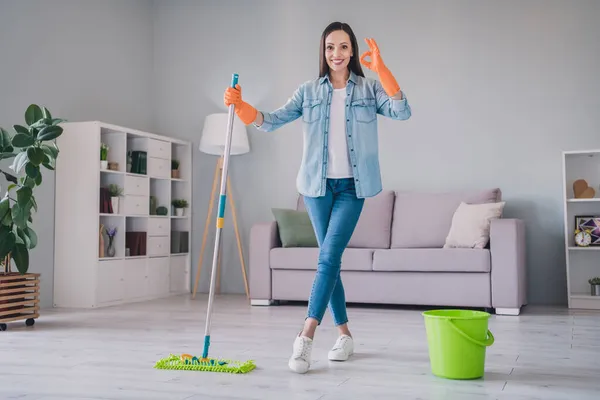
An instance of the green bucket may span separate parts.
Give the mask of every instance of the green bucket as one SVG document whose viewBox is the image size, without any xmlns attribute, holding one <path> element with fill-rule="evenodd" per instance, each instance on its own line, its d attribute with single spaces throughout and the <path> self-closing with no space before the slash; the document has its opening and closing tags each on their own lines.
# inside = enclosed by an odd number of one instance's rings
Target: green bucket
<svg viewBox="0 0 600 400">
<path fill-rule="evenodd" d="M 450 379 L 474 379 L 481 378 L 484 374 L 484 370 L 486 354 L 486 349 L 494 343 L 494 337 L 488 328 L 489 313 L 479 311 L 457 310 L 432 310 L 421 313 L 424 317 L 429 349 L 429 356 L 432 373 L 437 376 Z"/>
</svg>

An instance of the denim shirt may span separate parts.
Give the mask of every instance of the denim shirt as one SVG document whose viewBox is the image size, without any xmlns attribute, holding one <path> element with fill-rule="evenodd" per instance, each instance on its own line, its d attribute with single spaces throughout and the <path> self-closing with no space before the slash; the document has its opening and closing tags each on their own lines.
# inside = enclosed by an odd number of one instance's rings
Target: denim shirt
<svg viewBox="0 0 600 400">
<path fill-rule="evenodd" d="M 403 92 L 401 100 L 392 99 L 384 90 L 379 81 L 369 78 L 361 77 L 351 72 L 346 88 L 346 133 L 348 149 L 357 197 L 362 198 L 374 196 L 382 191 L 382 185 L 379 160 L 377 118 L 378 114 L 397 120 L 407 120 L 411 115 L 411 109 Z M 304 143 L 301 163 L 296 182 L 299 193 L 309 197 L 319 197 L 324 195 L 326 190 L 328 151 L 328 137 L 330 110 L 333 87 L 328 76 L 302 83 L 285 104 L 272 112 L 262 112 L 265 121 L 259 126 L 255 124 L 256 129 L 267 132 L 273 131 L 297 119 L 302 117 Z"/>
</svg>

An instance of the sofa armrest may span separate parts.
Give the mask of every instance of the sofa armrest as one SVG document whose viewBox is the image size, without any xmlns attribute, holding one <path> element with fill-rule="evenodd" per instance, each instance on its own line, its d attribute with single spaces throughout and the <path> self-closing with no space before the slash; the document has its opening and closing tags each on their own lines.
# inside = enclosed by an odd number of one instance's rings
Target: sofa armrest
<svg viewBox="0 0 600 400">
<path fill-rule="evenodd" d="M 526 279 L 526 246 L 524 221 L 519 219 L 500 218 L 491 221 L 490 232 L 491 270 L 492 305 L 496 310 L 496 314 L 519 314 L 521 306 L 527 304 Z"/>
<path fill-rule="evenodd" d="M 281 246 L 277 225 L 276 221 L 267 222 L 254 224 L 251 229 L 249 247 L 249 285 L 250 297 L 253 302 L 260 303 L 260 301 L 271 301 L 271 284 L 270 253 L 271 249 Z"/>
</svg>

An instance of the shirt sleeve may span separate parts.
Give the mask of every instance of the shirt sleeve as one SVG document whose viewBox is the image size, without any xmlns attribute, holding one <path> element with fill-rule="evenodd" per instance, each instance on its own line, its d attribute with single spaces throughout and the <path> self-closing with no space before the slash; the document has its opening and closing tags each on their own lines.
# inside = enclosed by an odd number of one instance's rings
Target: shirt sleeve
<svg viewBox="0 0 600 400">
<path fill-rule="evenodd" d="M 283 106 L 271 112 L 260 111 L 263 116 L 263 122 L 260 126 L 253 124 L 256 128 L 262 131 L 269 132 L 273 131 L 288 123 L 292 122 L 297 119 L 302 115 L 302 106 L 304 95 L 304 84 L 296 89 L 292 95 Z"/>
<path fill-rule="evenodd" d="M 402 99 L 394 99 L 387 94 L 378 80 L 375 80 L 375 91 L 377 106 L 377 113 L 390 118 L 398 120 L 406 120 L 410 118 L 411 114 L 411 108 L 407 100 L 405 93 L 401 91 L 402 95 Z"/>
</svg>

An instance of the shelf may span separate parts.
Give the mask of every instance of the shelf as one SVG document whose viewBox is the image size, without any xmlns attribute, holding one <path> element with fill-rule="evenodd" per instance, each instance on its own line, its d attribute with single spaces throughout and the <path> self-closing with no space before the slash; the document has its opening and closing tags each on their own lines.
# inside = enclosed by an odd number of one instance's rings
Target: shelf
<svg viewBox="0 0 600 400">
<path fill-rule="evenodd" d="M 125 174 L 125 172 L 116 170 L 105 169 L 101 169 L 100 171 L 101 173 L 112 174 L 116 174 L 120 175 Z"/>
<path fill-rule="evenodd" d="M 574 299 L 591 300 L 600 302 L 600 296 L 593 296 L 588 294 L 580 293 L 575 293 L 570 295 L 571 299 Z"/>
<path fill-rule="evenodd" d="M 571 251 L 600 251 L 600 246 L 581 247 L 577 246 L 570 246 L 567 248 Z"/>
<path fill-rule="evenodd" d="M 567 202 L 572 203 L 581 203 L 596 202 L 600 202 L 600 198 L 596 198 L 580 199 L 571 198 L 567 199 Z"/>
<path fill-rule="evenodd" d="M 96 121 L 63 123 L 63 133 L 57 140 L 62 155 L 55 171 L 56 191 L 55 207 L 54 280 L 54 306 L 59 307 L 90 308 L 113 305 L 191 292 L 192 270 L 190 253 L 170 253 L 179 250 L 191 252 L 191 218 L 186 216 L 172 219 L 172 199 L 185 199 L 188 203 L 191 217 L 193 172 L 193 159 L 192 143 L 174 138 Z M 115 253 L 113 257 L 107 257 L 108 238 L 105 231 L 100 235 L 100 227 L 117 230 L 114 242 Z M 101 142 L 108 145 L 107 160 L 114 169 L 105 168 L 99 159 Z M 105 190 L 116 184 L 122 191 L 118 199 L 113 199 Z M 166 215 L 153 215 L 149 213 L 157 207 L 166 207 Z M 173 175 L 172 168 L 175 160 L 179 162 L 179 175 Z M 181 247 L 170 248 L 173 238 Z M 102 254 L 101 241 L 105 246 Z"/>
</svg>

